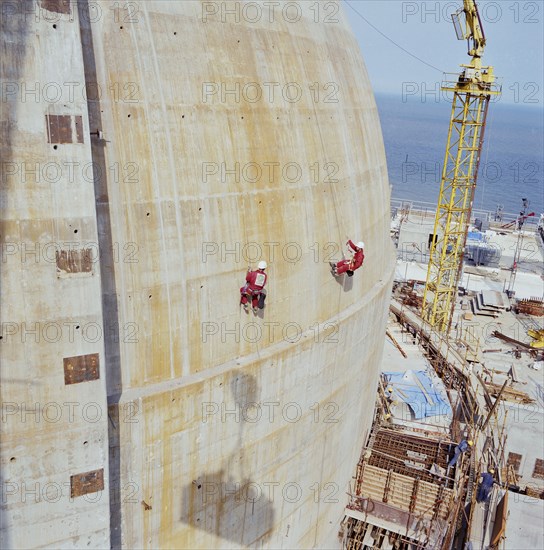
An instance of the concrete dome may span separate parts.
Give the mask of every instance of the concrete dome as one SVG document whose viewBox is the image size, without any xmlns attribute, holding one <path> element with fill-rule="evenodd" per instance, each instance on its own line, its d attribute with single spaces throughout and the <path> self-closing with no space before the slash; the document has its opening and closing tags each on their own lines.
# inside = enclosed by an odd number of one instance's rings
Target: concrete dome
<svg viewBox="0 0 544 550">
<path fill-rule="evenodd" d="M 10 327 L 1 346 L 2 402 L 11 404 L 2 427 L 2 480 L 15 484 L 5 503 L 4 542 L 13 547 L 53 546 L 187 548 L 237 547 L 334 547 L 348 487 L 373 411 L 394 262 L 389 236 L 389 190 L 380 124 L 368 76 L 355 40 L 337 4 L 282 3 L 272 11 L 268 3 L 167 1 L 71 3 L 55 0 L 38 0 L 35 17 L 16 12 L 3 19 L 2 35 L 6 56 L 2 77 L 16 84 L 2 102 L 2 158 L 6 160 L 2 185 L 2 234 L 6 253 L 2 265 L 2 312 Z M 268 262 L 267 306 L 256 316 L 240 309 L 239 299 L 248 264 L 255 268 L 259 259 Z M 341 259 L 347 239 L 366 241 L 365 264 L 352 278 L 334 279 L 328 261 Z M 58 500 L 20 498 L 24 482 L 62 489 Z M 39 82 L 36 101 L 22 87 Z M 27 336 L 30 323 L 38 323 L 38 337 Z"/>
</svg>

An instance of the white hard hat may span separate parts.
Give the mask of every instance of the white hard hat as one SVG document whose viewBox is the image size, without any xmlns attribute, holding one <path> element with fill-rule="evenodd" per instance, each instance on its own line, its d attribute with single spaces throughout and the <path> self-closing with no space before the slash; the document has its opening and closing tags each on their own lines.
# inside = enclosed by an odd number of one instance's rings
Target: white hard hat
<svg viewBox="0 0 544 550">
<path fill-rule="evenodd" d="M 365 243 L 361 241 L 357 243 L 357 247 L 363 249 L 365 245 Z"/>
<path fill-rule="evenodd" d="M 259 269 L 263 270 L 267 268 L 267 264 L 266 261 L 263 260 L 258 263 L 258 269 Z"/>
</svg>

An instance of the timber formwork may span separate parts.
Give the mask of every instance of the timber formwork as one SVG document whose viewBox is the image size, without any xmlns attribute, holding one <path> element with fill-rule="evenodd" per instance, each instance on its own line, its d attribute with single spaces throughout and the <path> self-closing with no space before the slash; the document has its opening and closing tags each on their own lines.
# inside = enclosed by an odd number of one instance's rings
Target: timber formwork
<svg viewBox="0 0 544 550">
<path fill-rule="evenodd" d="M 458 503 L 463 501 L 465 487 L 463 471 L 455 476 L 458 481 L 454 484 L 447 467 L 454 445 L 449 441 L 420 436 L 409 432 L 377 426 L 373 432 L 357 466 L 354 492 L 346 509 L 346 516 L 343 523 L 344 533 L 344 548 L 355 550 L 369 548 L 440 548 L 444 540 L 450 540 L 457 522 L 452 520 L 459 512 Z M 440 476 L 429 473 L 434 464 L 447 474 Z M 459 464 L 464 470 L 467 463 L 462 459 Z"/>
<path fill-rule="evenodd" d="M 443 468 L 447 467 L 449 451 L 451 446 L 450 442 L 430 439 L 404 433 L 397 430 L 379 429 L 376 434 L 368 464 L 409 476 L 413 476 L 416 470 L 412 465 L 421 465 L 421 469 L 417 469 L 417 476 L 423 481 L 434 482 L 437 478 L 428 471 L 434 463 Z"/>
<path fill-rule="evenodd" d="M 476 466 L 473 453 L 462 454 L 456 466 L 448 469 L 447 464 L 453 453 L 454 442 L 466 436 L 460 429 L 460 414 L 470 423 L 481 417 L 491 404 L 479 401 L 466 367 L 468 359 L 452 349 L 427 323 L 413 319 L 411 313 L 394 302 L 390 308 L 397 320 L 422 346 L 434 369 L 444 382 L 450 396 L 457 396 L 457 404 L 449 440 L 432 429 L 421 434 L 414 428 L 407 430 L 383 424 L 389 410 L 383 388 L 379 398 L 374 426 L 357 467 L 354 488 L 342 523 L 343 547 L 354 550 L 377 549 L 450 549 L 455 539 L 463 540 L 472 520 L 462 511 L 466 504 L 474 500 L 472 493 L 476 477 Z M 442 470 L 443 475 L 430 474 L 431 466 L 435 472 Z"/>
<path fill-rule="evenodd" d="M 424 430 L 413 427 L 406 429 L 389 421 L 391 414 L 383 381 L 380 383 L 374 425 L 357 468 L 356 482 L 342 523 L 343 547 L 355 550 L 378 549 L 412 550 L 421 548 L 447 550 L 462 547 L 465 542 L 488 539 L 490 533 L 486 531 L 487 520 L 494 515 L 497 502 L 484 515 L 476 499 L 476 490 L 481 472 L 491 465 L 502 467 L 504 462 L 504 424 L 499 434 L 497 407 L 504 395 L 506 382 L 494 399 L 486 381 L 472 369 L 468 348 L 463 340 L 450 341 L 412 311 L 393 298 L 390 309 L 397 321 L 421 346 L 435 371 L 443 381 L 454 410 L 448 441 L 444 439 L 446 434 L 433 431 L 432 426 Z M 438 474 L 432 483 L 423 478 L 429 476 L 427 455 L 432 455 L 432 448 L 425 450 L 412 447 L 413 442 L 404 440 L 404 436 L 421 438 L 425 445 L 434 445 L 442 451 L 449 448 L 450 454 L 444 458 L 438 451 L 434 463 L 443 470 L 433 469 Z M 452 457 L 452 443 L 464 439 L 473 439 L 474 445 L 469 451 L 461 454 L 456 466 L 444 469 L 444 461 Z M 423 510 L 420 505 L 425 498 L 430 504 Z M 399 457 L 402 448 L 407 458 Z"/>
</svg>

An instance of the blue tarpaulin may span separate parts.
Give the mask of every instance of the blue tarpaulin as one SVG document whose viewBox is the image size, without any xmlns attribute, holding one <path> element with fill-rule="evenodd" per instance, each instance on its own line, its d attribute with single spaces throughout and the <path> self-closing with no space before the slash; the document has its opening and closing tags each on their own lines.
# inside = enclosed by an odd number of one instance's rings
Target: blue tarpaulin
<svg viewBox="0 0 544 550">
<path fill-rule="evenodd" d="M 482 242 L 486 239 L 483 237 L 485 237 L 483 233 L 479 232 L 475 231 L 477 232 L 468 232 L 467 236 L 467 240 L 472 241 L 482 241 Z"/>
<path fill-rule="evenodd" d="M 436 384 L 429 376 L 426 371 L 414 371 L 410 370 L 405 372 L 388 372 L 384 373 L 387 379 L 389 385 L 393 386 L 394 400 L 403 400 L 412 410 L 416 420 L 427 417 L 442 415 L 452 416 L 452 411 L 450 403 L 437 391 Z M 418 384 L 417 380 L 425 390 L 427 397 Z"/>
</svg>

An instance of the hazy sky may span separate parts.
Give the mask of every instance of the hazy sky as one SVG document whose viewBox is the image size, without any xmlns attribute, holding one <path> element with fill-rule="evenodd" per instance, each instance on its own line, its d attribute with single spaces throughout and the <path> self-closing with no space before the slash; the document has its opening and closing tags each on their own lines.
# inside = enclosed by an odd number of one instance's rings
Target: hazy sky
<svg viewBox="0 0 544 550">
<path fill-rule="evenodd" d="M 403 89 L 407 99 L 419 97 L 427 90 L 432 91 L 442 79 L 442 72 L 460 72 L 459 64 L 468 62 L 466 42 L 457 40 L 450 14 L 463 4 L 462 0 L 421 1 L 379 0 L 344 0 L 343 7 L 361 48 L 375 92 L 390 93 L 402 97 Z M 544 0 L 502 0 L 496 1 L 480 0 L 478 4 L 487 43 L 482 64 L 494 66 L 496 75 L 501 78 L 503 90 L 502 103 L 521 103 L 542 108 L 544 104 Z M 403 51 L 388 40 L 388 38 L 417 57 L 440 70 L 433 69 Z M 382 36 L 371 24 L 387 37 Z M 433 100 L 429 94 L 426 100 Z"/>
</svg>

